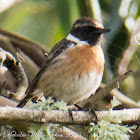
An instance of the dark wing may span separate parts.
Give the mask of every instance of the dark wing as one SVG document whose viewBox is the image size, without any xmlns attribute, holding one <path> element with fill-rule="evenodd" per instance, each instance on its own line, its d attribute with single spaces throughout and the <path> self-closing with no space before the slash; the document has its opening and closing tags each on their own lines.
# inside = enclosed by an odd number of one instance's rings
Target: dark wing
<svg viewBox="0 0 140 140">
<path fill-rule="evenodd" d="M 55 58 L 63 52 L 73 43 L 75 43 L 66 39 L 64 39 L 62 40 L 55 45 L 50 52 L 47 57 L 44 63 L 39 71 L 29 86 L 26 91 L 25 94 L 27 94 L 23 100 L 16 106 L 19 107 L 23 107 L 30 99 L 31 97 L 32 99 L 33 94 L 32 94 L 36 87 L 36 85 L 38 81 L 38 80 L 43 73 L 44 73 L 47 68 L 47 67 L 51 65 L 54 58 Z"/>
</svg>

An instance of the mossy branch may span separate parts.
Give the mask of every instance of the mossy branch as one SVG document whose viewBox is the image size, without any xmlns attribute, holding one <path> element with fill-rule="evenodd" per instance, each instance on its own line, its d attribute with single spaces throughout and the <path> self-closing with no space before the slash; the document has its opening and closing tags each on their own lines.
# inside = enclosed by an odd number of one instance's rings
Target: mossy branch
<svg viewBox="0 0 140 140">
<path fill-rule="evenodd" d="M 91 122 L 95 122 L 96 120 L 96 118 L 94 114 L 89 111 L 72 111 L 72 117 L 71 117 L 69 112 L 56 110 L 48 110 L 50 111 L 44 110 L 34 110 L 21 108 L 9 107 L 0 107 L 0 120 L 8 120 L 8 123 L 10 118 L 10 121 L 16 121 L 40 123 L 50 123 L 69 124 L 87 124 Z M 112 111 L 112 115 L 116 117 L 122 117 L 122 122 L 125 123 L 129 123 L 140 122 L 140 109 L 125 109 L 123 110 L 114 110 Z M 108 113 L 108 111 L 95 111 L 95 112 L 97 116 L 98 120 L 102 120 Z"/>
</svg>

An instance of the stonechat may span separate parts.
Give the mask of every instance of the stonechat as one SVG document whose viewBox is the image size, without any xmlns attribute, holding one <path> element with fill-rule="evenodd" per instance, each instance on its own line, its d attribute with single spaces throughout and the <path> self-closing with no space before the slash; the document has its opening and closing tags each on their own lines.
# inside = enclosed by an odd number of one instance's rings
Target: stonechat
<svg viewBox="0 0 140 140">
<path fill-rule="evenodd" d="M 63 39 L 54 46 L 48 55 L 43 65 L 38 73 L 26 91 L 26 95 L 24 99 L 19 103 L 17 107 L 23 107 L 27 102 L 32 97 L 35 90 L 41 90 L 44 94 L 45 97 L 51 96 L 60 101 L 62 100 L 66 102 L 68 105 L 75 104 L 89 97 L 90 95 L 95 93 L 101 82 L 104 68 L 104 55 L 101 46 L 101 36 L 102 34 L 110 31 L 110 29 L 104 29 L 102 24 L 96 20 L 92 18 L 88 17 L 84 17 L 75 21 L 69 34 Z"/>
</svg>

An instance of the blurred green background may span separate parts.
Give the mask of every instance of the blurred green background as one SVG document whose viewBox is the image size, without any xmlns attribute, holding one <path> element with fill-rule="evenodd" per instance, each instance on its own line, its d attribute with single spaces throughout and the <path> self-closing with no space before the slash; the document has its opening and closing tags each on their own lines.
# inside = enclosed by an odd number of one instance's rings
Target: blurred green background
<svg viewBox="0 0 140 140">
<path fill-rule="evenodd" d="M 106 83 L 110 82 L 113 78 L 125 72 L 130 69 L 138 70 L 135 74 L 127 78 L 120 87 L 119 90 L 128 96 L 136 101 L 140 101 L 140 37 L 140 0 L 131 1 L 133 0 L 107 0 L 109 1 L 101 0 L 4 0 L 6 1 L 0 0 L 0 28 L 21 34 L 37 42 L 46 46 L 47 50 L 50 50 L 54 45 L 68 34 L 74 21 L 79 18 L 84 16 L 88 16 L 93 17 L 103 23 L 105 28 L 111 29 L 111 32 L 105 35 L 102 44 L 104 51 L 106 60 L 105 67 L 103 82 Z"/>
</svg>

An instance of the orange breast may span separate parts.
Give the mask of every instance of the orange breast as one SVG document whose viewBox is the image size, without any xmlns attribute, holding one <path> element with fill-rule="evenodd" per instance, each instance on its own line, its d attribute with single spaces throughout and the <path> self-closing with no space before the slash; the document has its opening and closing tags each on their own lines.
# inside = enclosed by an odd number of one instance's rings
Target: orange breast
<svg viewBox="0 0 140 140">
<path fill-rule="evenodd" d="M 73 67 L 73 69 L 71 69 L 71 74 L 76 76 L 78 72 L 80 75 L 81 73 L 81 78 L 85 72 L 86 73 L 89 75 L 92 71 L 96 71 L 100 74 L 102 75 L 104 67 L 104 58 L 102 50 L 100 46 L 95 46 L 93 47 L 85 44 L 85 45 L 78 47 L 72 48 L 70 49 L 65 53 L 67 57 L 67 60 L 65 65 L 66 67 L 70 67 L 71 64 Z"/>
</svg>

